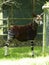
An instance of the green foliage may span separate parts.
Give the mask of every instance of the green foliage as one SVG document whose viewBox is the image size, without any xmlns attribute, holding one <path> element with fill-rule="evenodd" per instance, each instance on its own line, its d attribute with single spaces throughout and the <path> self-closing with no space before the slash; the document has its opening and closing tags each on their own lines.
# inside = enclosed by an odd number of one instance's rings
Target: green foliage
<svg viewBox="0 0 49 65">
<path fill-rule="evenodd" d="M 2 0 L 0 0 L 0 3 L 2 3 Z"/>
<path fill-rule="evenodd" d="M 21 42 L 16 39 L 10 41 L 13 41 L 11 42 L 10 43 L 10 47 L 20 47 L 27 46 L 31 46 L 31 44 L 29 40 L 27 41 Z"/>
<path fill-rule="evenodd" d="M 5 41 L 3 37 L 4 36 L 0 36 L 0 47 L 4 46 Z"/>
</svg>

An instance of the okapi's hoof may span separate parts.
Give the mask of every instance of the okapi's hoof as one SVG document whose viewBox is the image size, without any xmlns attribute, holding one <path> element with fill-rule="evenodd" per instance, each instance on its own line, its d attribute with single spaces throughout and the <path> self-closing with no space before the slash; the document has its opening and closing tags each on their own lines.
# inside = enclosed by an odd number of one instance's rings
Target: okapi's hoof
<svg viewBox="0 0 49 65">
<path fill-rule="evenodd" d="M 31 56 L 34 57 L 34 55 Z"/>
</svg>

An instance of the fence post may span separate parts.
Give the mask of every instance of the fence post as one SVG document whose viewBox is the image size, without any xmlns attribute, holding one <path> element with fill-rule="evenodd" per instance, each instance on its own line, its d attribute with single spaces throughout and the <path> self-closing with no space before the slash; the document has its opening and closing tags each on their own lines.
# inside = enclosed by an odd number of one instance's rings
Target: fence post
<svg viewBox="0 0 49 65">
<path fill-rule="evenodd" d="M 49 2 L 48 2 L 41 8 L 44 10 L 43 23 L 43 52 L 45 56 L 45 52 L 47 54 L 49 50 Z"/>
</svg>

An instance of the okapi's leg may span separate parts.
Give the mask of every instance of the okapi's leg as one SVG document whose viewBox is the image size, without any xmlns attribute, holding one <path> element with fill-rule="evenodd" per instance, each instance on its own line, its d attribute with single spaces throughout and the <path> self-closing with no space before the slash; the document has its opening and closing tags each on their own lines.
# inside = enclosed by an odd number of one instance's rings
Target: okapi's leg
<svg viewBox="0 0 49 65">
<path fill-rule="evenodd" d="M 5 51 L 4 55 L 7 56 L 9 55 L 9 42 L 8 41 L 6 42 L 4 47 Z"/>
<path fill-rule="evenodd" d="M 8 33 L 7 40 L 5 44 L 5 56 L 9 55 L 9 51 L 8 53 L 9 49 L 9 43 L 13 41 L 12 40 L 14 36 L 14 34 L 12 30 L 8 30 Z"/>
<path fill-rule="evenodd" d="M 4 47 L 5 51 L 4 55 L 7 56 L 9 55 L 9 43 L 11 42 L 11 38 L 9 30 L 8 33 L 7 40 Z"/>
<path fill-rule="evenodd" d="M 34 44 L 32 40 L 31 45 L 32 55 L 34 58 Z"/>
</svg>

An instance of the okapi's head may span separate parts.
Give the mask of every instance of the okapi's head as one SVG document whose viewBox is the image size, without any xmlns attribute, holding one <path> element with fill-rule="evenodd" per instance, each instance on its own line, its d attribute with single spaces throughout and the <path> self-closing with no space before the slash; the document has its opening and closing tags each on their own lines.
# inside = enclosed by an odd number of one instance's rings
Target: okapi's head
<svg viewBox="0 0 49 65">
<path fill-rule="evenodd" d="M 42 15 L 44 14 L 38 15 L 33 14 L 33 21 L 37 22 L 36 23 L 41 25 L 42 23 Z"/>
</svg>

